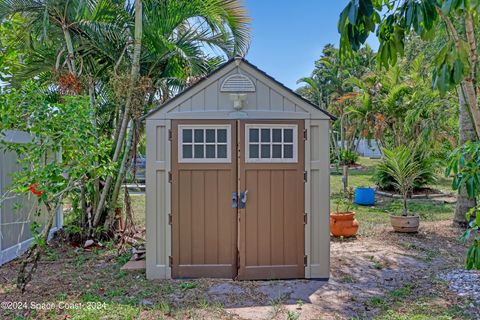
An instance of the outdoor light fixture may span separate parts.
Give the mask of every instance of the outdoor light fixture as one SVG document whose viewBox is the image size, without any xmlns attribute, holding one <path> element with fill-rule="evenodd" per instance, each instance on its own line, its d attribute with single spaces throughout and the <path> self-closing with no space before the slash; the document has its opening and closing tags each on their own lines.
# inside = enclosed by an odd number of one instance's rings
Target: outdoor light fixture
<svg viewBox="0 0 480 320">
<path fill-rule="evenodd" d="M 230 98 L 233 102 L 233 108 L 238 111 L 240 111 L 244 106 L 244 102 L 245 102 L 247 98 L 247 94 L 236 94 L 232 93 L 231 95 L 230 93 Z"/>
</svg>

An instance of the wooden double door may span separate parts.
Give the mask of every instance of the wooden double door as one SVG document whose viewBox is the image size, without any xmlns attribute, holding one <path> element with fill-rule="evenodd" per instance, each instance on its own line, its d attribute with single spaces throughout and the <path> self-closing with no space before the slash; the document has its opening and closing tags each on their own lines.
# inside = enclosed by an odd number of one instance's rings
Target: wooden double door
<svg viewBox="0 0 480 320">
<path fill-rule="evenodd" d="M 172 256 L 171 260 L 172 278 L 214 277 L 245 280 L 252 279 L 284 279 L 304 277 L 304 143 L 304 121 L 262 120 L 172 120 L 172 170 L 171 174 L 172 196 Z"/>
</svg>

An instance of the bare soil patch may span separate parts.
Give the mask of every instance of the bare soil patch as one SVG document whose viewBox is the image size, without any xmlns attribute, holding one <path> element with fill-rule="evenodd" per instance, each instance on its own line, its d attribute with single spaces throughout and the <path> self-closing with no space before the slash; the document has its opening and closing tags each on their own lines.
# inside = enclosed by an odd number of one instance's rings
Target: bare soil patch
<svg viewBox="0 0 480 320">
<path fill-rule="evenodd" d="M 238 281 L 205 279 L 189 280 L 147 281 L 143 272 L 124 272 L 119 269 L 129 257 L 116 257 L 113 250 L 100 249 L 89 252 L 80 251 L 57 242 L 52 247 L 49 254 L 41 261 L 38 272 L 24 295 L 17 290 L 14 283 L 18 266 L 17 260 L 0 268 L 0 301 L 49 302 L 57 304 L 62 301 L 83 303 L 98 302 L 105 304 L 105 310 L 68 310 L 57 308 L 49 310 L 34 310 L 27 308 L 20 310 L 0 309 L 0 319 L 11 319 L 15 317 L 37 319 L 148 319 L 171 318 L 230 319 L 331 319 L 370 318 L 403 319 L 389 316 L 406 315 L 407 319 L 413 312 L 426 314 L 433 319 L 449 315 L 446 319 L 475 319 L 480 313 L 480 306 L 467 297 L 463 297 L 450 290 L 447 283 L 437 276 L 462 267 L 467 247 L 458 240 L 461 231 L 452 227 L 450 221 L 422 222 L 421 229 L 418 235 L 407 235 L 392 233 L 389 228 L 380 227 L 374 236 L 346 240 L 332 239 L 331 274 L 329 281 L 296 280 L 288 281 Z"/>
</svg>

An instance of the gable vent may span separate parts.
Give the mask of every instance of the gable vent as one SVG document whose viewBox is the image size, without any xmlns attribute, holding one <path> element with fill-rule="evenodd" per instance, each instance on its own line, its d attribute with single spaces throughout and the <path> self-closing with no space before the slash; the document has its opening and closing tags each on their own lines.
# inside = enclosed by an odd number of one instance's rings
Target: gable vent
<svg viewBox="0 0 480 320">
<path fill-rule="evenodd" d="M 220 90 L 223 92 L 255 92 L 255 86 L 251 79 L 244 75 L 240 74 L 235 74 L 226 78 L 223 82 Z"/>
</svg>

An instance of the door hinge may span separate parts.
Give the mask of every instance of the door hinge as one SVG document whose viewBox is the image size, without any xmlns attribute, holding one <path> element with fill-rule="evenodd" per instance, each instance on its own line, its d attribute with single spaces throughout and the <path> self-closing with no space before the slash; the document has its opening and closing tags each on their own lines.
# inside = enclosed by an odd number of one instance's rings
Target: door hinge
<svg viewBox="0 0 480 320">
<path fill-rule="evenodd" d="M 168 214 L 168 224 L 171 225 L 172 225 L 172 214 Z"/>
<path fill-rule="evenodd" d="M 305 183 L 308 182 L 308 172 L 306 171 L 304 171 L 304 181 Z"/>
<path fill-rule="evenodd" d="M 308 133 L 307 129 L 304 129 L 303 132 L 303 137 L 305 141 L 308 139 Z"/>
<path fill-rule="evenodd" d="M 170 128 L 168 131 L 168 140 L 171 141 L 172 141 L 172 131 Z"/>
<path fill-rule="evenodd" d="M 306 255 L 304 255 L 304 266 L 306 267 L 308 264 L 308 256 Z"/>
<path fill-rule="evenodd" d="M 304 223 L 305 225 L 308 224 L 308 217 L 307 213 L 304 213 Z"/>
<path fill-rule="evenodd" d="M 240 254 L 238 248 L 237 250 L 236 262 L 237 270 L 240 266 Z"/>
<path fill-rule="evenodd" d="M 171 256 L 168 257 L 169 263 L 169 267 L 172 267 L 173 263 L 173 257 Z"/>
<path fill-rule="evenodd" d="M 168 173 L 168 182 L 171 183 L 172 181 L 172 174 L 170 170 Z"/>
</svg>

